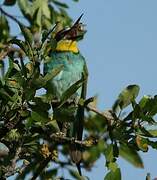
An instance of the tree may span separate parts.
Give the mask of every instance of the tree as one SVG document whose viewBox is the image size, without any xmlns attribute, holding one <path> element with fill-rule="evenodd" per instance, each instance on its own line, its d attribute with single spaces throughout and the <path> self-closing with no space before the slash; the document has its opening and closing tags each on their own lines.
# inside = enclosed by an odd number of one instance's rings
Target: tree
<svg viewBox="0 0 157 180">
<path fill-rule="evenodd" d="M 17 173 L 16 179 L 25 179 L 27 175 L 32 176 L 32 180 L 41 177 L 42 179 L 57 178 L 59 168 L 67 169 L 72 176 L 77 179 L 84 179 L 75 171 L 68 155 L 68 148 L 71 143 L 75 143 L 81 146 L 83 150 L 83 155 L 82 168 L 88 170 L 92 170 L 93 165 L 100 157 L 100 155 L 104 155 L 106 160 L 106 165 L 108 172 L 104 175 L 106 180 L 111 179 L 121 179 L 120 169 L 116 161 L 120 155 L 122 157 L 137 167 L 143 167 L 143 163 L 138 151 L 147 152 L 149 147 L 157 149 L 157 142 L 153 140 L 157 135 L 157 130 L 150 129 L 151 125 L 155 124 L 154 116 L 157 114 L 157 96 L 143 96 L 140 101 L 135 100 L 139 92 L 139 85 L 130 85 L 121 92 L 114 104 L 111 110 L 100 112 L 95 106 L 95 98 L 85 99 L 78 103 L 87 110 L 84 127 L 85 131 L 85 136 L 83 141 L 78 141 L 58 135 L 58 128 L 57 124 L 53 118 L 53 114 L 50 109 L 51 109 L 50 97 L 46 94 L 44 90 L 49 80 L 53 78 L 60 72 L 60 68 L 54 69 L 49 73 L 44 76 L 40 70 L 40 68 L 49 57 L 49 51 L 56 48 L 56 42 L 53 36 L 57 28 L 61 29 L 66 26 L 71 24 L 72 20 L 67 13 L 68 5 L 59 1 L 55 0 L 44 1 L 40 0 L 31 1 L 23 0 L 6 0 L 0 7 L 0 23 L 1 27 L 0 36 L 0 57 L 1 69 L 0 92 L 0 109 L 1 113 L 0 120 L 0 177 L 4 179 Z M 28 26 L 11 14 L 6 10 L 8 6 L 16 6 L 18 7 Z M 15 21 L 20 28 L 21 32 L 20 36 L 13 37 L 10 32 L 12 28 L 9 24 L 9 20 Z M 71 96 L 78 87 L 75 83 L 64 96 L 63 101 L 59 103 L 61 105 Z M 131 111 L 126 114 L 122 114 L 129 105 Z M 6 62 L 10 62 L 5 72 Z M 59 157 L 64 155 L 64 159 Z M 57 25 L 59 21 L 63 22 Z"/>
</svg>

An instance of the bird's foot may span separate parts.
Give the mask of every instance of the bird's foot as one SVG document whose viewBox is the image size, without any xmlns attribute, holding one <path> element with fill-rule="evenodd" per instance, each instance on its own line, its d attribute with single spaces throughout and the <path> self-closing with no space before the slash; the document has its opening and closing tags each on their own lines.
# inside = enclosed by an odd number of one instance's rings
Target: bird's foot
<svg viewBox="0 0 157 180">
<path fill-rule="evenodd" d="M 56 135 L 59 137 L 66 137 L 66 133 L 59 131 L 61 132 L 57 132 Z"/>
</svg>

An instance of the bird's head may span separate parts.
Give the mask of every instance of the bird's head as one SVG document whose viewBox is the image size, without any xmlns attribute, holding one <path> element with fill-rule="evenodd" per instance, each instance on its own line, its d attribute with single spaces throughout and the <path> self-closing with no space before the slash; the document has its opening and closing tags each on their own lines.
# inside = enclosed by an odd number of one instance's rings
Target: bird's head
<svg viewBox="0 0 157 180">
<path fill-rule="evenodd" d="M 66 40 L 78 41 L 82 39 L 83 39 L 84 35 L 87 31 L 85 29 L 85 25 L 82 23 L 80 21 L 83 15 L 83 13 L 72 26 L 73 27 L 71 27 L 67 29 L 63 29 L 58 32 L 55 36 L 55 39 L 58 41 L 65 39 Z"/>
</svg>

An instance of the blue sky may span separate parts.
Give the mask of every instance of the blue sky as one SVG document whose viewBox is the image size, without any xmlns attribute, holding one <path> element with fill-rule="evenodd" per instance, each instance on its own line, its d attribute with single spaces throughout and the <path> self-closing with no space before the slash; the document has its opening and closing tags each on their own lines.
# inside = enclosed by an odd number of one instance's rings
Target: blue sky
<svg viewBox="0 0 157 180">
<path fill-rule="evenodd" d="M 89 74 L 88 95 L 91 96 L 98 93 L 98 107 L 103 110 L 111 107 L 115 99 L 121 90 L 122 89 L 129 84 L 139 84 L 141 88 L 139 97 L 150 94 L 153 95 L 157 94 L 157 81 L 156 77 L 157 59 L 157 25 L 156 21 L 157 17 L 157 1 L 155 0 L 147 1 L 149 0 L 101 0 L 97 1 L 85 0 L 87 1 L 80 0 L 80 3 L 70 3 L 70 15 L 76 19 L 83 11 L 84 15 L 83 20 L 87 25 L 87 31 L 86 38 L 80 44 L 80 48 L 85 57 L 86 57 L 89 70 Z M 123 180 L 131 180 L 133 179 L 144 180 L 147 172 L 151 173 L 152 178 L 157 177 L 156 165 L 155 160 L 157 157 L 157 151 L 150 149 L 149 153 L 141 154 L 143 158 L 145 168 L 141 170 L 134 167 L 122 159 L 118 160 L 122 173 Z M 104 166 L 105 162 L 104 158 L 101 158 L 96 165 L 92 172 L 89 176 L 91 180 L 98 179 L 103 179 L 105 173 Z"/>
<path fill-rule="evenodd" d="M 157 25 L 156 21 L 157 17 L 157 1 L 155 0 L 147 1 L 149 0 L 100 0 L 99 1 L 93 0 L 82 0 L 78 3 L 71 2 L 71 0 L 65 0 L 70 4 L 69 14 L 76 20 L 81 13 L 84 13 L 83 21 L 87 26 L 88 31 L 84 40 L 79 45 L 81 51 L 87 60 L 89 71 L 88 96 L 92 96 L 98 93 L 98 107 L 102 110 L 110 108 L 120 91 L 129 84 L 139 84 L 141 88 L 139 97 L 150 94 L 154 96 L 157 92 L 156 74 L 157 60 Z M 131 180 L 133 179 L 144 180 L 147 172 L 151 173 L 152 177 L 157 177 L 156 166 L 157 151 L 151 149 L 150 152 L 145 154 L 141 154 L 143 158 L 145 167 L 144 169 L 137 169 L 122 159 L 118 160 L 118 162 L 121 168 L 123 180 Z M 99 179 L 103 179 L 106 172 L 105 165 L 105 159 L 102 157 L 98 162 L 90 173 L 84 172 L 92 180 Z M 14 29 L 16 33 L 16 26 Z M 13 10 L 12 13 L 16 13 Z"/>
</svg>

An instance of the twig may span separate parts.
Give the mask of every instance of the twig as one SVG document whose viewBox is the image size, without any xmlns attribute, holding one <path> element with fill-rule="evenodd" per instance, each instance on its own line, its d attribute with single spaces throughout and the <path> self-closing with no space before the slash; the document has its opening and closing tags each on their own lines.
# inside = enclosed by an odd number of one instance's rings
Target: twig
<svg viewBox="0 0 157 180">
<path fill-rule="evenodd" d="M 18 20 L 12 15 L 3 10 L 1 6 L 0 8 L 0 12 L 8 17 L 14 21 L 18 24 L 23 24 Z"/>
<path fill-rule="evenodd" d="M 89 105 L 86 105 L 87 110 L 90 111 L 94 112 L 99 115 L 103 117 L 108 123 L 109 125 L 113 124 L 111 123 L 117 119 L 116 115 L 111 111 L 113 110 L 106 110 L 105 112 L 101 112 L 94 107 L 88 104 Z"/>
<path fill-rule="evenodd" d="M 65 143 L 74 144 L 80 145 L 82 147 L 87 148 L 85 147 L 90 147 L 96 144 L 97 144 L 97 140 L 92 139 L 86 140 L 81 141 L 74 138 L 72 138 L 60 135 L 60 133 L 54 133 L 52 134 L 51 134 L 50 138 L 54 138 L 52 139 L 56 142 L 62 143 L 61 144 Z"/>
</svg>

